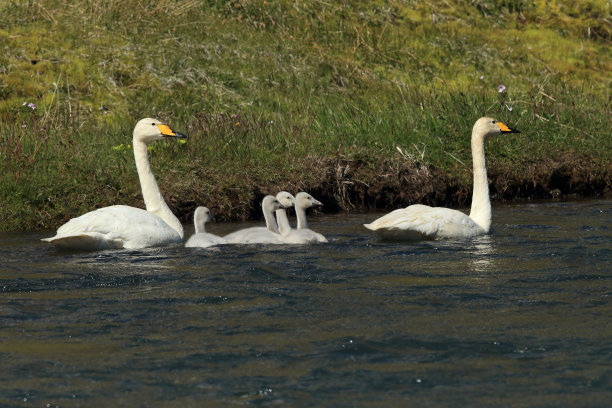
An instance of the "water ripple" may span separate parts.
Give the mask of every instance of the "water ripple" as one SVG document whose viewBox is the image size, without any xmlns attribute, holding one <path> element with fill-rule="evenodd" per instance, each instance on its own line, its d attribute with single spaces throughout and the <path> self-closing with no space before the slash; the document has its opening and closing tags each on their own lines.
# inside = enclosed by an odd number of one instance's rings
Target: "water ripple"
<svg viewBox="0 0 612 408">
<path fill-rule="evenodd" d="M 379 243 L 361 224 L 375 217 L 371 214 L 333 215 L 313 219 L 312 227 L 331 238 L 328 245 L 284 246 L 224 246 L 208 251 L 175 246 L 138 251 L 56 252 L 38 241 L 45 233 L 0 234 L 1 354 L 0 406 L 221 406 L 242 405 L 265 406 L 521 406 L 529 394 L 532 406 L 580 406 L 586 397 L 594 407 L 609 404 L 609 367 L 612 361 L 608 323 L 612 290 L 611 201 L 506 206 L 494 209 L 494 235 L 471 240 L 410 243 Z"/>
</svg>

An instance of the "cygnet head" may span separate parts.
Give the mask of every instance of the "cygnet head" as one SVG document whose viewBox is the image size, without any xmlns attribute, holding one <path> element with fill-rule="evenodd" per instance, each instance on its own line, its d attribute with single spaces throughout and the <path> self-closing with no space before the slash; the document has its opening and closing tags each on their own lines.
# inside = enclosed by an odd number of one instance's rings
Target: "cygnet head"
<svg viewBox="0 0 612 408">
<path fill-rule="evenodd" d="M 209 210 L 207 207 L 200 206 L 195 209 L 194 215 L 194 224 L 196 233 L 205 231 L 205 224 L 213 219 Z"/>
<path fill-rule="evenodd" d="M 178 132 L 173 131 L 169 126 L 156 119 L 149 118 L 139 120 L 134 129 L 133 136 L 134 141 L 140 141 L 147 144 L 153 141 L 168 138 L 186 138 L 187 136 Z"/>
<path fill-rule="evenodd" d="M 194 213 L 194 222 L 201 222 L 205 223 L 213 220 L 212 216 L 209 209 L 206 207 L 201 206 L 197 207 Z"/>
<path fill-rule="evenodd" d="M 276 197 L 279 202 L 286 208 L 290 208 L 294 206 L 295 204 L 295 197 L 291 194 L 285 191 L 280 191 L 282 192 L 277 193 Z"/>
<path fill-rule="evenodd" d="M 317 200 L 309 194 L 305 192 L 300 192 L 296 195 L 295 200 L 295 207 L 297 208 L 301 208 L 306 209 L 311 207 L 320 206 L 324 206 L 321 202 Z"/>
<path fill-rule="evenodd" d="M 273 212 L 279 209 L 285 209 L 286 207 L 280 203 L 278 199 L 275 197 L 271 195 L 266 195 L 268 196 L 265 196 L 262 202 L 262 209 L 265 214 L 268 211 Z"/>
<path fill-rule="evenodd" d="M 510 128 L 502 122 L 501 122 L 489 117 L 482 117 L 475 122 L 472 133 L 472 137 L 478 137 L 485 138 L 503 133 L 520 133 L 518 130 Z"/>
</svg>

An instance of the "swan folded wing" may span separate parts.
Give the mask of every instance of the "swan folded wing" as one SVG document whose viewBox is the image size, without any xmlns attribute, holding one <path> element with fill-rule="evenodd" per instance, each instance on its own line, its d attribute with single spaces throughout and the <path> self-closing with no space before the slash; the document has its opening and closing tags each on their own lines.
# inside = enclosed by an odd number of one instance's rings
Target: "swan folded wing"
<svg viewBox="0 0 612 408">
<path fill-rule="evenodd" d="M 324 243 L 329 241 L 321 234 L 316 232 L 309 229 L 300 229 L 298 230 L 291 230 L 287 234 L 283 236 L 284 242 L 290 244 L 301 244 L 320 243 Z"/>
<path fill-rule="evenodd" d="M 186 243 L 184 247 L 197 247 L 204 248 L 216 245 L 224 244 L 228 242 L 224 238 L 208 233 L 198 233 L 191 236 Z"/>
<path fill-rule="evenodd" d="M 366 228 L 373 230 L 383 237 L 389 239 L 416 240 L 473 236 L 482 233 L 482 229 L 466 214 L 456 210 L 445 208 L 433 207 L 417 204 L 403 209 L 396 210 L 376 220 L 370 224 L 365 224 Z"/>
<path fill-rule="evenodd" d="M 413 205 L 406 208 L 395 210 L 369 224 L 363 225 L 367 228 L 376 232 L 385 237 L 391 238 L 420 239 L 434 238 L 439 226 L 439 218 L 432 212 L 432 208 L 424 205 Z"/>
<path fill-rule="evenodd" d="M 145 210 L 127 206 L 117 205 L 95 210 L 70 220 L 58 229 L 56 236 L 43 240 L 53 243 L 56 247 L 78 249 L 95 249 L 118 248 L 134 249 L 173 243 L 182 241 L 180 235 L 159 217 Z"/>
<path fill-rule="evenodd" d="M 284 241 L 281 235 L 272 232 L 265 227 L 252 227 L 233 232 L 225 236 L 227 243 L 238 244 L 283 244 Z"/>
<path fill-rule="evenodd" d="M 466 214 L 460 211 L 449 209 L 444 209 L 449 211 L 444 215 L 443 220 L 440 224 L 436 238 L 445 238 L 456 239 L 473 237 L 485 234 L 487 232 Z"/>
</svg>

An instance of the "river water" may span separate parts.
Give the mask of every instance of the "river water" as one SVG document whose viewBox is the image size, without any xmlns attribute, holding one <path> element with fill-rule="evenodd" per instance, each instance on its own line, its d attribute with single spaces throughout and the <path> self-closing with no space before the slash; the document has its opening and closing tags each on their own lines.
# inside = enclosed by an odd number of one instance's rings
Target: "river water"
<svg viewBox="0 0 612 408">
<path fill-rule="evenodd" d="M 226 246 L 205 250 L 177 246 L 137 251 L 60 253 L 38 240 L 52 233 L 0 234 L 0 407 L 195 407 L 268 406 L 291 407 L 609 407 L 612 401 L 612 200 L 495 206 L 493 235 L 466 241 L 436 241 L 407 244 L 380 242 L 362 226 L 381 214 L 347 214 L 311 216 L 311 228 L 327 235 L 331 243 L 312 246 Z M 245 225 L 213 224 L 210 232 L 227 232 Z"/>
</svg>

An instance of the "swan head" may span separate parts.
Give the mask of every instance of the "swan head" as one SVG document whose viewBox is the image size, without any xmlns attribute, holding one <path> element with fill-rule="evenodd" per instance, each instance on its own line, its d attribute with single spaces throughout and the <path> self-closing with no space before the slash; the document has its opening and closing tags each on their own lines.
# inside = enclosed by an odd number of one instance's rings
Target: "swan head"
<svg viewBox="0 0 612 408">
<path fill-rule="evenodd" d="M 284 209 L 288 208 L 286 207 L 282 204 L 280 202 L 277 198 L 271 195 L 266 195 L 268 196 L 265 196 L 262 202 L 262 208 L 264 213 L 269 212 L 273 212 L 279 209 Z"/>
<path fill-rule="evenodd" d="M 295 197 L 291 194 L 285 191 L 280 191 L 276 196 L 277 200 L 286 208 L 290 208 L 294 206 L 295 204 Z"/>
<path fill-rule="evenodd" d="M 137 140 L 145 143 L 146 144 L 156 140 L 161 140 L 167 138 L 185 138 L 188 136 L 173 130 L 167 125 L 156 119 L 150 118 L 144 118 L 137 123 L 134 129 L 133 136 L 135 141 Z"/>
<path fill-rule="evenodd" d="M 211 214 L 209 209 L 206 207 L 201 206 L 197 207 L 194 213 L 194 223 L 197 224 L 204 224 L 208 222 L 213 221 L 213 218 Z"/>
<path fill-rule="evenodd" d="M 208 208 L 206 207 L 200 206 L 195 209 L 194 215 L 194 225 L 196 233 L 201 233 L 205 232 L 205 224 L 210 221 L 214 221 Z"/>
<path fill-rule="evenodd" d="M 305 192 L 300 192 L 296 195 L 295 202 L 295 206 L 298 207 L 306 209 L 311 207 L 320 206 L 324 206 L 321 202 L 317 200 L 309 194 Z"/>
<path fill-rule="evenodd" d="M 501 133 L 520 133 L 518 130 L 510 128 L 505 124 L 492 118 L 488 117 L 482 117 L 475 122 L 472 133 L 473 137 L 479 137 L 485 139 L 491 136 L 497 135 Z"/>
</svg>

